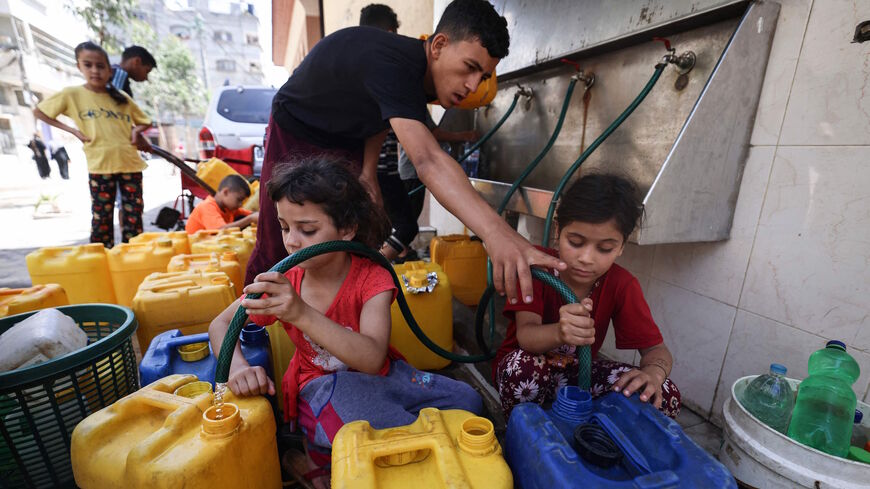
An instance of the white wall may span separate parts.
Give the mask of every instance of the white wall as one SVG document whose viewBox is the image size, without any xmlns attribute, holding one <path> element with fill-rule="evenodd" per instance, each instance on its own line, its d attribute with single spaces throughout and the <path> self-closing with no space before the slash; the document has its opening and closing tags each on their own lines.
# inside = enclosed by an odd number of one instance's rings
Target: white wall
<svg viewBox="0 0 870 489">
<path fill-rule="evenodd" d="M 855 25 L 870 18 L 870 0 L 778 0 L 782 4 L 729 241 L 711 243 L 646 246 L 629 245 L 619 262 L 639 278 L 654 316 L 676 360 L 672 377 L 680 388 L 685 405 L 720 422 L 722 406 L 733 382 L 741 376 L 765 372 L 771 362 L 785 363 L 792 378 L 806 377 L 808 356 L 831 339 L 843 340 L 863 372 L 853 387 L 859 398 L 870 402 L 870 43 L 851 44 Z M 602 352 L 629 362 L 637 359 L 633 352 L 615 352 L 611 335 Z M 528 225 L 525 232 L 535 235 L 536 226 Z M 437 229 L 446 223 L 433 220 Z"/>
</svg>

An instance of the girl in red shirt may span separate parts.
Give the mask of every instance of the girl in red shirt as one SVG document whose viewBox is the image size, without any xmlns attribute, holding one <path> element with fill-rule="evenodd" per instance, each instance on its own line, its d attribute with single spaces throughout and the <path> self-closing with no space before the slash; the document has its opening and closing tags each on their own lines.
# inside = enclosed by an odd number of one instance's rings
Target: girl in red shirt
<svg viewBox="0 0 870 489">
<path fill-rule="evenodd" d="M 680 408 L 680 392 L 668 378 L 674 361 L 652 317 L 637 278 L 615 263 L 642 214 L 642 205 L 635 185 L 621 177 L 600 174 L 585 176 L 572 185 L 563 196 L 557 212 L 557 250 L 545 250 L 562 259 L 569 267 L 557 276 L 575 292 L 581 303 L 564 305 L 556 290 L 535 281 L 533 303 L 506 304 L 504 314 L 510 321 L 505 339 L 495 359 L 495 378 L 506 419 L 516 404 L 523 402 L 550 403 L 561 386 L 576 384 L 578 371 L 576 347 L 590 344 L 593 359 L 590 390 L 594 397 L 609 391 L 623 392 L 627 397 L 637 392 L 641 401 L 652 403 L 670 417 L 676 417 Z M 639 367 L 596 358 L 612 321 L 616 347 L 620 349 L 637 349 L 640 353 Z"/>
<path fill-rule="evenodd" d="M 315 256 L 283 274 L 275 272 L 260 273 L 244 290 L 245 294 L 264 293 L 260 299 L 239 299 L 219 315 L 208 328 L 213 350 L 218 351 L 233 315 L 239 306 L 245 307 L 252 321 L 263 326 L 280 320 L 297 348 L 283 379 L 285 421 L 297 419 L 307 439 L 307 450 L 313 470 L 308 474 L 316 485 L 325 487 L 333 437 L 344 423 L 366 419 L 376 430 L 413 423 L 421 408 L 463 409 L 479 414 L 482 410 L 482 401 L 476 391 L 466 384 L 441 376 L 419 371 L 408 365 L 389 345 L 391 323 L 390 306 L 397 292 L 389 272 L 366 258 L 341 252 Z M 289 254 L 319 243 L 335 240 L 357 241 L 376 249 L 390 232 L 388 221 L 381 210 L 371 200 L 363 185 L 347 169 L 346 163 L 321 158 L 288 166 L 272 176 L 267 186 L 269 197 L 275 203 L 284 245 Z M 231 365 L 228 386 L 235 395 L 275 394 L 274 384 L 262 367 L 249 367 L 237 345 Z"/>
</svg>

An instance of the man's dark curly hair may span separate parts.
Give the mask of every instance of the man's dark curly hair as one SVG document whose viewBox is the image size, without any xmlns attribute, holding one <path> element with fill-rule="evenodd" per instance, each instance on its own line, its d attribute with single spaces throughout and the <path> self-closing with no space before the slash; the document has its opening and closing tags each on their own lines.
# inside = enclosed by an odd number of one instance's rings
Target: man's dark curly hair
<svg viewBox="0 0 870 489">
<path fill-rule="evenodd" d="M 398 30 L 400 24 L 398 20 L 397 15 L 389 6 L 381 4 L 370 4 L 361 9 L 359 25 L 373 27 L 388 31 L 394 32 Z"/>
<path fill-rule="evenodd" d="M 448 35 L 451 41 L 464 41 L 479 40 L 490 56 L 500 59 L 508 55 L 510 42 L 506 19 L 498 14 L 492 5 L 487 0 L 454 0 L 447 7 L 442 15 L 433 35 L 444 33 Z"/>
</svg>

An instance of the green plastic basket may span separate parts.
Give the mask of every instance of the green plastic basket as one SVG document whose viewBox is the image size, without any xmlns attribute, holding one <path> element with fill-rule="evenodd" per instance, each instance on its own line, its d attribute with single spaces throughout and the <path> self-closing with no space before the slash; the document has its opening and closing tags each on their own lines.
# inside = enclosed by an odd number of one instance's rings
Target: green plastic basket
<svg viewBox="0 0 870 489">
<path fill-rule="evenodd" d="M 75 487 L 70 459 L 70 442 L 72 431 L 82 419 L 139 389 L 138 369 L 131 339 L 137 325 L 133 312 L 129 308 L 108 304 L 87 304 L 56 307 L 59 311 L 71 317 L 88 334 L 89 344 L 85 348 L 40 364 L 0 374 L 0 488 L 24 488 Z M 0 334 L 37 311 L 33 311 L 0 319 Z"/>
</svg>

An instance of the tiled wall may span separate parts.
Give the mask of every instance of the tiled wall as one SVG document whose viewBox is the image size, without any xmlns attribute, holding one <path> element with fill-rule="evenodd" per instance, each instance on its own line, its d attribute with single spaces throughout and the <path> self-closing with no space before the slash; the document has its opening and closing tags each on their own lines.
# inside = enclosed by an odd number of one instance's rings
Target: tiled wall
<svg viewBox="0 0 870 489">
<path fill-rule="evenodd" d="M 710 243 L 628 247 L 620 262 L 640 278 L 651 309 L 676 360 L 673 375 L 687 405 L 720 422 L 722 406 L 736 378 L 766 371 L 770 362 L 785 363 L 791 377 L 802 378 L 807 375 L 807 357 L 829 339 L 843 340 L 863 371 L 854 388 L 860 400 L 870 401 L 870 43 L 851 44 L 855 25 L 870 18 L 870 0 L 780 0 L 782 8 L 767 70 L 729 241 Z"/>
</svg>

